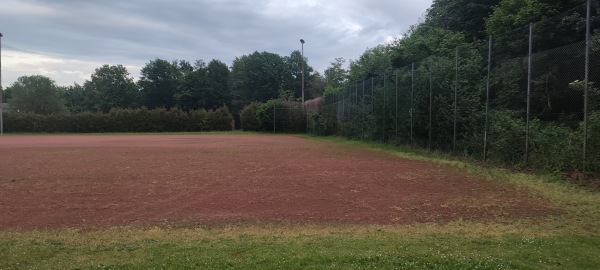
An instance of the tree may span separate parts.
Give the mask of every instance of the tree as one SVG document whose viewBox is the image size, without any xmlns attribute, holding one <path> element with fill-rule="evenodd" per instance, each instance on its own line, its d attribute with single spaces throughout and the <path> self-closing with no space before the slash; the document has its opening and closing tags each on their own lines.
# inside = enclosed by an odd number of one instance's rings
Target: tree
<svg viewBox="0 0 600 270">
<path fill-rule="evenodd" d="M 305 93 L 305 100 L 308 100 L 323 96 L 326 86 L 327 85 L 325 77 L 318 72 L 313 72 L 315 73 L 311 73 L 307 81 L 306 80 Z"/>
<path fill-rule="evenodd" d="M 179 89 L 186 72 L 190 72 L 191 65 L 183 60 L 179 62 L 175 61 L 169 62 L 162 59 L 155 59 L 144 66 L 141 71 L 141 77 L 138 83 L 140 90 L 141 105 L 151 109 L 158 108 L 164 108 L 169 109 L 175 106 L 175 95 Z"/>
<path fill-rule="evenodd" d="M 343 58 L 335 58 L 335 61 L 331 63 L 330 67 L 329 67 L 324 71 L 326 81 L 328 86 L 335 87 L 341 87 L 346 82 L 347 78 L 348 71 L 342 67 L 346 60 Z"/>
<path fill-rule="evenodd" d="M 183 69 L 185 70 L 180 87 L 178 87 L 174 95 L 174 100 L 177 107 L 185 111 L 195 110 L 201 107 L 200 103 L 206 86 L 206 64 L 203 60 L 198 60 L 193 67 Z"/>
<path fill-rule="evenodd" d="M 199 109 L 199 108 L 208 109 L 215 109 L 229 104 L 229 69 L 227 65 L 217 60 L 212 60 L 208 65 L 199 59 L 192 68 L 183 71 L 184 77 L 181 85 L 175 95 L 175 101 L 178 107 L 185 111 Z"/>
<path fill-rule="evenodd" d="M 11 93 L 12 96 L 9 102 L 14 109 L 19 111 L 40 114 L 48 114 L 57 113 L 65 111 L 64 103 L 59 94 L 59 90 L 54 81 L 47 77 L 40 75 L 33 75 L 31 76 L 23 76 L 18 78 L 17 81 L 7 88 L 7 91 Z"/>
<path fill-rule="evenodd" d="M 230 105 L 229 81 L 230 71 L 228 66 L 224 63 L 218 60 L 212 60 L 207 67 L 207 76 L 206 74 L 207 82 L 207 93 L 202 99 L 203 102 L 201 104 L 203 108 L 210 109 L 215 109 L 221 107 L 225 105 Z"/>
<path fill-rule="evenodd" d="M 91 75 L 91 80 L 85 82 L 84 86 L 85 90 L 92 95 L 97 97 L 97 108 L 103 112 L 107 112 L 113 108 L 131 108 L 136 107 L 136 101 L 138 92 L 138 88 L 131 77 L 129 77 L 129 73 L 125 67 L 121 65 L 115 65 L 111 66 L 107 65 L 103 65 L 102 67 L 96 69 L 94 74 Z"/>
<path fill-rule="evenodd" d="M 411 27 L 408 33 L 402 38 L 395 41 L 390 48 L 390 60 L 394 66 L 400 68 L 422 60 L 433 55 L 452 55 L 458 45 L 464 44 L 465 38 L 462 33 L 444 29 L 437 27 L 433 27 L 426 24 L 419 24 Z"/>
<path fill-rule="evenodd" d="M 326 87 L 325 85 L 324 94 L 325 98 L 331 95 L 335 95 L 339 93 L 346 83 L 348 78 L 348 71 L 342 67 L 346 60 L 343 58 L 335 58 L 335 61 L 331 63 L 330 67 L 327 68 L 324 73 L 325 75 Z"/>
<path fill-rule="evenodd" d="M 492 8 L 500 3 L 500 0 L 434 0 L 426 15 L 425 24 L 431 27 L 435 27 L 454 32 L 459 32 L 463 33 L 467 41 L 472 41 L 486 38 L 485 23 L 485 19 L 492 13 Z"/>
<path fill-rule="evenodd" d="M 375 47 L 368 49 L 360 56 L 358 60 L 351 60 L 348 74 L 349 82 L 354 83 L 372 77 L 383 75 L 387 71 L 391 70 L 391 60 L 390 47 L 383 45 L 379 45 Z"/>
<path fill-rule="evenodd" d="M 79 113 L 89 111 L 99 111 L 98 93 L 94 91 L 91 91 L 76 83 L 72 86 L 64 87 L 59 88 L 59 92 L 61 97 L 64 101 L 66 108 L 71 112 L 75 113 Z"/>
<path fill-rule="evenodd" d="M 285 64 L 281 56 L 277 54 L 266 52 L 254 52 L 254 53 L 236 58 L 233 62 L 230 80 L 230 84 L 233 97 L 232 104 L 234 111 L 240 111 L 244 105 L 253 101 L 262 102 L 277 98 L 282 87 L 282 83 L 284 75 Z"/>
<path fill-rule="evenodd" d="M 485 21 L 486 30 L 488 34 L 493 35 L 503 34 L 507 32 L 527 25 L 528 23 L 538 21 L 542 19 L 553 15 L 557 13 L 557 10 L 552 5 L 536 0 L 502 0 L 498 6 L 493 9 L 493 13 Z"/>
<path fill-rule="evenodd" d="M 295 49 L 290 55 L 283 58 L 285 69 L 283 75 L 284 76 L 281 89 L 286 90 L 292 91 L 295 97 L 300 98 L 302 95 L 302 68 L 304 63 L 305 92 L 306 96 L 306 92 L 307 86 L 313 74 L 314 70 L 308 63 L 307 58 L 303 58 L 301 52 Z"/>
<path fill-rule="evenodd" d="M 2 103 L 11 99 L 12 98 L 12 94 L 10 90 L 9 92 L 9 89 L 4 89 L 0 90 L 4 93 L 2 93 L 2 99 L 4 100 L 0 100 L 0 103 Z"/>
</svg>

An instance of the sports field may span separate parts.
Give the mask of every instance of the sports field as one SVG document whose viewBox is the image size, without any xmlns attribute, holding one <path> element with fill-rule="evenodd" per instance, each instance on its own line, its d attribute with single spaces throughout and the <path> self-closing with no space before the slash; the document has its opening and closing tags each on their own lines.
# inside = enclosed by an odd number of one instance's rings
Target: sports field
<svg viewBox="0 0 600 270">
<path fill-rule="evenodd" d="M 0 142 L 4 159 L 0 166 L 0 206 L 0 228 L 87 228 L 130 225 L 209 225 L 262 222 L 381 224 L 408 224 L 416 222 L 446 222 L 459 219 L 472 220 L 513 219 L 544 216 L 561 213 L 547 202 L 509 186 L 470 177 L 452 168 L 425 162 L 409 160 L 370 150 L 290 136 L 250 135 L 218 135 L 190 136 L 173 135 L 169 136 L 40 136 L 3 138 Z"/>
<path fill-rule="evenodd" d="M 509 250 L 511 245 L 518 251 L 521 237 L 559 240 L 578 248 L 576 255 L 541 253 L 550 257 L 579 256 L 566 265 L 587 269 L 587 264 L 573 264 L 580 260 L 594 264 L 600 260 L 587 258 L 600 251 L 598 233 L 598 194 L 564 184 L 532 179 L 520 174 L 522 180 L 508 179 L 505 173 L 489 172 L 464 164 L 408 156 L 371 146 L 334 140 L 282 135 L 198 134 L 192 135 L 32 136 L 5 136 L 0 139 L 0 269 L 24 266 L 36 268 L 146 268 L 162 264 L 176 268 L 223 268 L 269 268 L 273 266 L 299 268 L 304 264 L 313 268 L 361 268 L 367 266 L 387 267 L 400 262 L 411 262 L 406 258 L 420 258 L 414 266 L 446 267 L 452 262 L 459 268 L 481 265 L 490 268 L 522 268 L 517 259 L 512 265 L 480 256 Z M 285 262 L 270 257 L 264 258 L 256 255 L 265 252 L 277 255 L 286 246 L 296 248 L 299 254 L 331 249 L 329 260 L 313 260 L 319 256 Z M 472 251 L 466 262 L 440 260 L 434 252 L 462 252 L 462 248 Z M 370 261 L 336 264 L 337 259 L 360 258 L 390 257 L 395 260 Z M 186 254 L 189 264 L 179 260 L 169 261 L 164 253 Z M 565 265 L 551 261 L 533 262 L 535 266 L 558 268 Z M 244 246 L 242 254 L 232 255 L 229 244 Z M 420 248 L 402 252 L 402 243 L 415 245 Z M 371 244 L 385 249 L 369 256 Z M 209 258 L 217 258 L 214 264 L 200 264 Z M 124 246 L 125 257 L 113 256 Z M 432 237 L 449 238 L 437 244 Z M 441 244 L 429 254 L 426 247 Z M 563 249 L 555 245 L 550 253 Z M 106 246 L 107 250 L 97 251 L 98 246 Z M 208 244 L 215 249 L 202 251 Z M 312 243 L 306 247 L 296 241 Z M 396 264 L 401 269 L 410 264 Z"/>
</svg>

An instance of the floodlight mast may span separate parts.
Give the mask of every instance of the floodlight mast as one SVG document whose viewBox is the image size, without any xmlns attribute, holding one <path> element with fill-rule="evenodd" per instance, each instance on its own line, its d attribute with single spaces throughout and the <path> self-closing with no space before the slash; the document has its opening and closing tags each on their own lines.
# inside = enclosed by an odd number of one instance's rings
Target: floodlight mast
<svg viewBox="0 0 600 270">
<path fill-rule="evenodd" d="M 2 56 L 1 51 L 1 40 L 3 36 L 1 32 L 0 34 L 0 135 L 3 135 L 3 103 L 3 92 L 2 83 L 1 60 Z"/>
<path fill-rule="evenodd" d="M 304 88 L 305 88 L 304 75 L 304 63 L 303 50 L 303 46 L 305 42 L 304 39 L 300 39 L 302 50 L 301 49 L 302 67 L 302 84 L 301 88 L 302 94 L 302 104 L 304 108 L 305 97 Z"/>
</svg>

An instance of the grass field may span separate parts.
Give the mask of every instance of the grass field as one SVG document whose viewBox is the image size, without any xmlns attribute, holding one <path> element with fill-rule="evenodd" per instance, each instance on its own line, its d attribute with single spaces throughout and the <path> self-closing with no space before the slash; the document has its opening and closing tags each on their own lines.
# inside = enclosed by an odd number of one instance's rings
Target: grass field
<svg viewBox="0 0 600 270">
<path fill-rule="evenodd" d="M 448 218 L 402 223 L 377 222 L 385 219 L 379 218 L 359 224 L 353 223 L 341 218 L 335 222 L 301 221 L 286 218 L 274 220 L 267 219 L 250 222 L 230 222 L 190 225 L 176 223 L 160 224 L 106 226 L 95 228 L 72 226 L 21 228 L 6 227 L 0 230 L 0 269 L 279 269 L 538 269 L 598 269 L 600 262 L 600 194 L 580 188 L 556 178 L 511 173 L 498 169 L 483 168 L 467 163 L 403 152 L 391 147 L 371 143 L 351 142 L 333 138 L 320 139 L 300 137 L 300 139 L 342 150 L 342 154 L 352 156 L 363 151 L 379 153 L 369 157 L 392 156 L 451 168 L 479 181 L 510 187 L 519 192 L 549 203 L 559 214 L 532 217 L 498 216 L 494 219 L 460 218 Z M 480 211 L 482 200 L 462 200 L 461 207 Z M 12 187 L 7 178 L 0 178 L 0 188 Z M 0 209 L 14 211 L 1 198 Z"/>
</svg>

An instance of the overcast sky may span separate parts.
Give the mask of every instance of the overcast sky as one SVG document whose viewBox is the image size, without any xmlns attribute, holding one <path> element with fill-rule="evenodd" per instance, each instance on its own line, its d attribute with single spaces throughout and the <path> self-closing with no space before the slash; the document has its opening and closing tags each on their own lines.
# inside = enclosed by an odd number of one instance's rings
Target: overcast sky
<svg viewBox="0 0 600 270">
<path fill-rule="evenodd" d="M 431 4 L 431 0 L 298 0 L 292 1 L 280 0 L 105 0 L 2 0 L 0 11 L 0 31 L 4 36 L 2 40 L 2 85 L 6 88 L 22 75 L 42 74 L 53 79 L 60 85 L 71 85 L 75 82 L 82 84 L 95 69 L 104 64 L 126 66 L 133 77 L 137 79 L 141 67 L 154 58 L 187 60 L 191 62 L 201 59 L 207 62 L 217 58 L 230 66 L 234 58 L 257 51 L 267 51 L 284 56 L 301 49 L 300 38 L 305 39 L 304 52 L 309 64 L 322 73 L 336 57 L 356 59 L 367 49 L 386 42 L 405 33 L 410 25 L 416 24 Z"/>
</svg>

